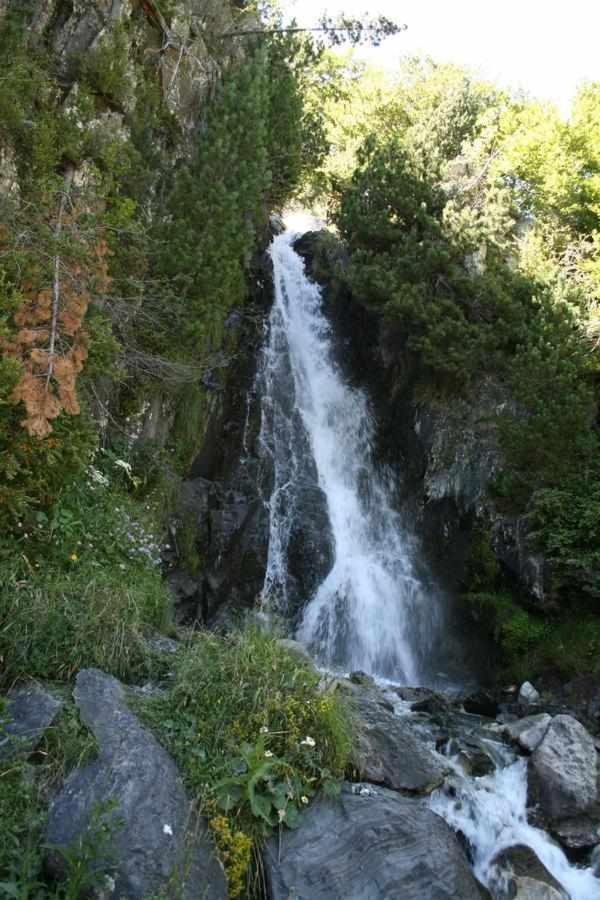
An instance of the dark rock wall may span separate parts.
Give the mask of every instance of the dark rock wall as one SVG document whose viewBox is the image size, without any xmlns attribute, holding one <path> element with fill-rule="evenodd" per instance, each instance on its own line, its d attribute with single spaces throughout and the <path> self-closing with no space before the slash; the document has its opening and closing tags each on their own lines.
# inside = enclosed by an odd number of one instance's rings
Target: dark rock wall
<svg viewBox="0 0 600 900">
<path fill-rule="evenodd" d="M 188 622 L 215 622 L 253 605 L 263 585 L 268 547 L 268 512 L 263 498 L 269 495 L 269 473 L 261 468 L 257 447 L 260 425 L 260 408 L 252 394 L 258 362 L 273 294 L 271 259 L 266 253 L 256 262 L 250 283 L 250 299 L 243 309 L 233 310 L 225 323 L 229 339 L 236 347 L 222 387 L 215 387 L 203 440 L 188 477 L 182 484 L 178 506 L 172 522 L 172 553 L 167 556 L 168 572 L 167 577 L 178 605 L 180 618 Z M 193 572 L 181 551 L 183 533 L 194 546 L 199 567 Z"/>
</svg>

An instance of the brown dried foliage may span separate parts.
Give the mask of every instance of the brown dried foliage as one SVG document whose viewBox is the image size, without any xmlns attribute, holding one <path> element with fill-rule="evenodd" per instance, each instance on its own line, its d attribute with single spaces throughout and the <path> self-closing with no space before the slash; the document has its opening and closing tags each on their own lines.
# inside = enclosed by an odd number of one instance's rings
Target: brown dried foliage
<svg viewBox="0 0 600 900">
<path fill-rule="evenodd" d="M 81 411 L 76 388 L 77 377 L 83 368 L 88 354 L 88 339 L 83 324 L 90 301 L 90 291 L 105 293 L 110 283 L 107 258 L 109 251 L 105 240 L 101 238 L 95 244 L 85 265 L 63 257 L 60 260 L 61 278 L 58 292 L 58 312 L 53 336 L 53 289 L 46 284 L 24 283 L 22 287 L 22 302 L 14 315 L 15 333 L 9 338 L 0 338 L 0 348 L 5 355 L 18 360 L 21 366 L 21 376 L 11 395 L 11 402 L 24 405 L 26 414 L 21 424 L 29 435 L 42 439 L 52 432 L 52 421 L 63 412 L 75 416 Z M 71 212 L 69 224 L 73 225 L 75 217 Z"/>
</svg>

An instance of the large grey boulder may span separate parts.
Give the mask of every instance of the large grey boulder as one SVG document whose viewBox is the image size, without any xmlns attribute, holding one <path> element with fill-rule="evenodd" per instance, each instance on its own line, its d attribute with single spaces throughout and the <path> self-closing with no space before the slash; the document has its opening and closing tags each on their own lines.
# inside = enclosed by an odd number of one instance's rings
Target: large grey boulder
<svg viewBox="0 0 600 900">
<path fill-rule="evenodd" d="M 577 815 L 587 810 L 597 798 L 597 754 L 593 738 L 577 720 L 567 715 L 557 715 L 551 722 L 541 742 L 529 759 L 529 778 L 530 800 L 539 805 L 543 813 L 553 821 Z"/>
<path fill-rule="evenodd" d="M 553 718 L 547 713 L 542 713 L 537 715 L 529 716 L 506 725 L 505 730 L 509 737 L 523 749 L 529 752 L 533 752 L 541 742 L 545 735 Z"/>
<path fill-rule="evenodd" d="M 76 679 L 75 697 L 82 719 L 94 734 L 99 745 L 99 757 L 90 764 L 71 773 L 50 808 L 47 829 L 47 841 L 53 845 L 66 848 L 85 835 L 95 811 L 108 801 L 112 801 L 112 853 L 114 864 L 112 897 L 140 900 L 161 892 L 168 882 L 177 886 L 177 896 L 183 899 L 221 900 L 227 896 L 224 872 L 215 857 L 205 821 L 195 814 L 175 764 L 149 731 L 144 728 L 127 706 L 124 688 L 117 680 L 96 669 L 80 671 Z M 61 874 L 58 859 L 53 857 L 49 862 Z"/>
<path fill-rule="evenodd" d="M 52 723 L 63 704 L 62 700 L 46 689 L 38 685 L 33 685 L 14 689 L 9 692 L 7 705 L 0 730 L 0 761 L 19 752 L 33 750 L 45 731 Z"/>
<path fill-rule="evenodd" d="M 406 798 L 384 788 L 345 784 L 339 799 L 322 799 L 314 803 L 304 815 L 301 826 L 295 831 L 286 831 L 266 842 L 264 861 L 271 900 L 426 900 L 481 900 L 489 895 L 474 878 L 457 838 L 446 823 L 416 798 Z"/>
<path fill-rule="evenodd" d="M 350 762 L 358 777 L 362 780 L 384 785 L 395 790 L 428 793 L 442 783 L 446 769 L 444 762 L 434 751 L 423 737 L 419 735 L 408 718 L 395 715 L 393 702 L 384 691 L 372 683 L 347 684 L 354 715 L 353 740 Z"/>
</svg>

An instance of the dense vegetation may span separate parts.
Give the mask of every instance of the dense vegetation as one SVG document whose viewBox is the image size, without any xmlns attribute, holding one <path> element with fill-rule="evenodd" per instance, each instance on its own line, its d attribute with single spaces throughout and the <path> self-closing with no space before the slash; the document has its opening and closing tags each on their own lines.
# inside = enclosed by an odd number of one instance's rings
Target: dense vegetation
<svg viewBox="0 0 600 900">
<path fill-rule="evenodd" d="M 0 137 L 9 175 L 0 196 L 2 215 L 0 271 L 0 559 L 3 572 L 0 601 L 2 677 L 6 684 L 26 673 L 42 677 L 70 677 L 83 662 L 103 661 L 117 674 L 126 671 L 113 647 L 111 663 L 100 647 L 86 649 L 85 622 L 92 617 L 105 624 L 108 643 L 115 625 L 128 634 L 118 644 L 125 655 L 136 654 L 134 636 L 165 621 L 166 594 L 160 580 L 157 540 L 173 493 L 173 471 L 183 471 L 201 438 L 204 395 L 200 381 L 220 343 L 226 311 L 245 300 L 249 260 L 265 237 L 269 211 L 293 191 L 307 166 L 313 165 L 318 142 L 303 140 L 308 126 L 301 98 L 302 42 L 285 36 L 249 41 L 227 77 L 215 85 L 191 134 L 163 96 L 157 58 L 136 44 L 136 18 L 120 21 L 87 56 L 68 60 L 69 90 L 65 98 L 65 74 L 43 42 L 29 38 L 30 4 L 13 4 L 1 23 L 2 83 Z M 177 417 L 169 448 L 135 444 L 140 414 L 156 394 L 175 411 L 185 396 L 186 416 Z M 84 588 L 87 606 L 77 601 Z"/>
<path fill-rule="evenodd" d="M 244 886 L 246 873 L 251 869 L 249 888 L 261 896 L 261 872 L 259 856 L 253 859 L 252 850 L 276 828 L 299 826 L 304 809 L 319 789 L 334 794 L 347 765 L 350 746 L 349 712 L 333 686 L 324 692 L 319 686 L 321 675 L 271 637 L 251 627 L 224 639 L 205 633 L 195 635 L 187 649 L 178 656 L 172 687 L 164 694 L 145 701 L 142 712 L 179 765 L 201 809 L 209 818 L 226 867 L 231 897 L 239 896 Z"/>
<path fill-rule="evenodd" d="M 342 71 L 350 74 L 350 86 L 331 99 L 332 139 L 339 149 L 328 164 L 332 195 L 329 209 L 349 250 L 349 263 L 336 273 L 361 302 L 380 312 L 389 323 L 399 323 L 433 393 L 451 402 L 452 395 L 476 398 L 478 383 L 492 377 L 506 397 L 501 411 L 488 411 L 495 417 L 504 464 L 491 489 L 495 508 L 508 515 L 526 515 L 531 545 L 545 556 L 552 569 L 551 593 L 560 617 L 536 618 L 509 599 L 499 569 L 484 583 L 480 571 L 469 587 L 477 606 L 485 602 L 513 665 L 530 674 L 548 665 L 572 671 L 597 667 L 600 587 L 600 450 L 598 420 L 600 282 L 597 259 L 600 223 L 600 89 L 596 83 L 581 87 L 567 122 L 550 106 L 511 97 L 456 67 L 412 60 L 394 86 L 371 74 L 366 81 L 348 61 Z M 563 653 L 561 616 L 572 625 L 574 612 L 579 628 L 576 648 Z M 358 98 L 359 122 L 351 122 L 353 96 Z M 332 81 L 341 78 L 338 61 L 331 70 Z"/>
<path fill-rule="evenodd" d="M 51 48 L 50 33 L 61 17 L 50 17 L 38 33 L 31 25 L 36 3 L 11 2 L 0 20 L 0 555 L 0 685 L 3 690 L 28 677 L 48 681 L 65 694 L 79 668 L 94 665 L 128 682 L 165 675 L 166 660 L 146 640 L 154 632 L 175 633 L 160 567 L 160 551 L 179 476 L 186 471 L 202 437 L 207 399 L 202 378 L 230 348 L 223 328 L 229 311 L 245 302 L 252 260 L 268 241 L 268 217 L 300 192 L 326 205 L 349 251 L 349 263 L 335 273 L 357 298 L 403 329 L 433 391 L 445 398 L 472 396 L 482 375 L 497 380 L 507 401 L 496 423 L 505 466 L 490 489 L 497 510 L 527 517 L 530 538 L 552 565 L 555 616 L 533 614 L 518 602 L 491 552 L 487 521 L 479 523 L 470 558 L 468 592 L 474 611 L 493 626 L 514 670 L 528 675 L 545 667 L 598 670 L 600 631 L 600 471 L 597 411 L 600 284 L 600 93 L 596 84 L 582 87 L 567 123 L 551 108 L 512 97 L 454 67 L 413 61 L 394 85 L 347 57 L 332 57 L 306 36 L 252 27 L 242 40 L 206 29 L 202 51 L 210 60 L 204 93 L 192 112 L 178 105 L 176 77 L 195 62 L 177 45 L 167 77 L 161 62 L 177 2 L 133 4 L 131 14 L 105 30 L 90 52 L 62 59 Z M 348 755 L 348 712 L 334 693 L 321 690 L 318 675 L 271 637 L 249 629 L 222 638 L 203 633 L 185 637 L 172 660 L 173 677 L 164 693 L 137 706 L 179 764 L 190 789 L 209 818 L 226 868 L 231 896 L 261 888 L 258 867 L 248 882 L 254 848 L 273 828 L 293 827 L 317 789 L 334 790 Z M 16 897 L 82 897 L 102 875 L 89 864 L 110 836 L 103 818 L 65 859 L 68 877 L 63 886 L 48 886 L 42 870 L 44 810 L 51 792 L 69 770 L 95 752 L 69 699 L 36 754 L 22 753 L 0 773 L 0 894 Z M 172 413 L 173 429 L 162 444 L 137 439 L 146 409 L 156 399 Z M 256 22 L 256 3 L 223 4 L 236 28 Z M 342 21 L 353 43 L 362 38 L 362 23 Z M 339 23 L 326 20 L 323 34 L 340 41 Z M 382 19 L 372 32 L 376 40 L 396 27 Z M 149 29 L 159 30 L 153 47 L 143 45 Z"/>
<path fill-rule="evenodd" d="M 219 22 L 256 22 L 255 4 L 236 4 L 205 33 L 198 60 L 185 45 L 167 80 L 159 51 L 178 4 L 141 4 L 103 33 L 90 52 L 61 59 L 52 48 L 52 29 L 61 17 L 49 17 L 41 34 L 31 27 L 38 5 L 12 2 L 0 22 L 0 149 L 3 167 L 0 195 L 0 686 L 5 690 L 25 678 L 42 679 L 64 692 L 82 666 L 96 666 L 128 682 L 164 675 L 167 662 L 176 666 L 176 677 L 168 697 L 141 710 L 179 762 L 193 794 L 210 817 L 233 897 L 245 890 L 253 848 L 272 828 L 296 825 L 302 809 L 320 786 L 332 787 L 344 769 L 348 743 L 346 713 L 334 695 L 318 693 L 319 677 L 270 638 L 250 631 L 227 640 L 200 634 L 168 662 L 147 640 L 153 633 L 175 633 L 159 561 L 164 529 L 178 484 L 202 438 L 206 394 L 202 380 L 217 352 L 232 352 L 222 329 L 229 310 L 245 302 L 253 257 L 267 244 L 269 213 L 283 204 L 322 159 L 327 145 L 318 112 L 304 101 L 303 84 L 320 51 L 301 35 L 256 32 L 239 44 L 218 34 Z M 3 896 L 79 898 L 101 883 L 106 871 L 94 867 L 99 854 L 110 861 L 111 826 L 102 809 L 79 844 L 65 851 L 65 883 L 49 884 L 43 870 L 45 810 L 51 793 L 69 770 L 95 751 L 70 701 L 35 753 L 22 752 L 0 772 L 0 892 Z M 137 439 L 145 409 L 157 398 L 172 411 L 174 425 L 165 445 Z M 208 59 L 209 78 L 192 114 L 177 103 Z"/>
</svg>

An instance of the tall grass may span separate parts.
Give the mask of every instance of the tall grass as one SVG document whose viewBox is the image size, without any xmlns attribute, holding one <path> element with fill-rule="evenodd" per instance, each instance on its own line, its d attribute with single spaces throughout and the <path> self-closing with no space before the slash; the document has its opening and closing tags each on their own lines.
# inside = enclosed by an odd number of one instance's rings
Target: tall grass
<svg viewBox="0 0 600 900">
<path fill-rule="evenodd" d="M 0 588 L 0 685 L 6 687 L 23 677 L 59 681 L 70 681 L 81 667 L 95 666 L 120 678 L 134 678 L 147 673 L 150 662 L 144 638 L 149 632 L 162 629 L 166 622 L 167 598 L 159 573 L 142 566 L 135 566 L 124 572 L 118 569 L 90 569 L 85 566 L 70 573 L 51 570 L 47 573 L 33 573 L 25 579 L 16 575 L 3 564 L 4 574 Z"/>
</svg>

